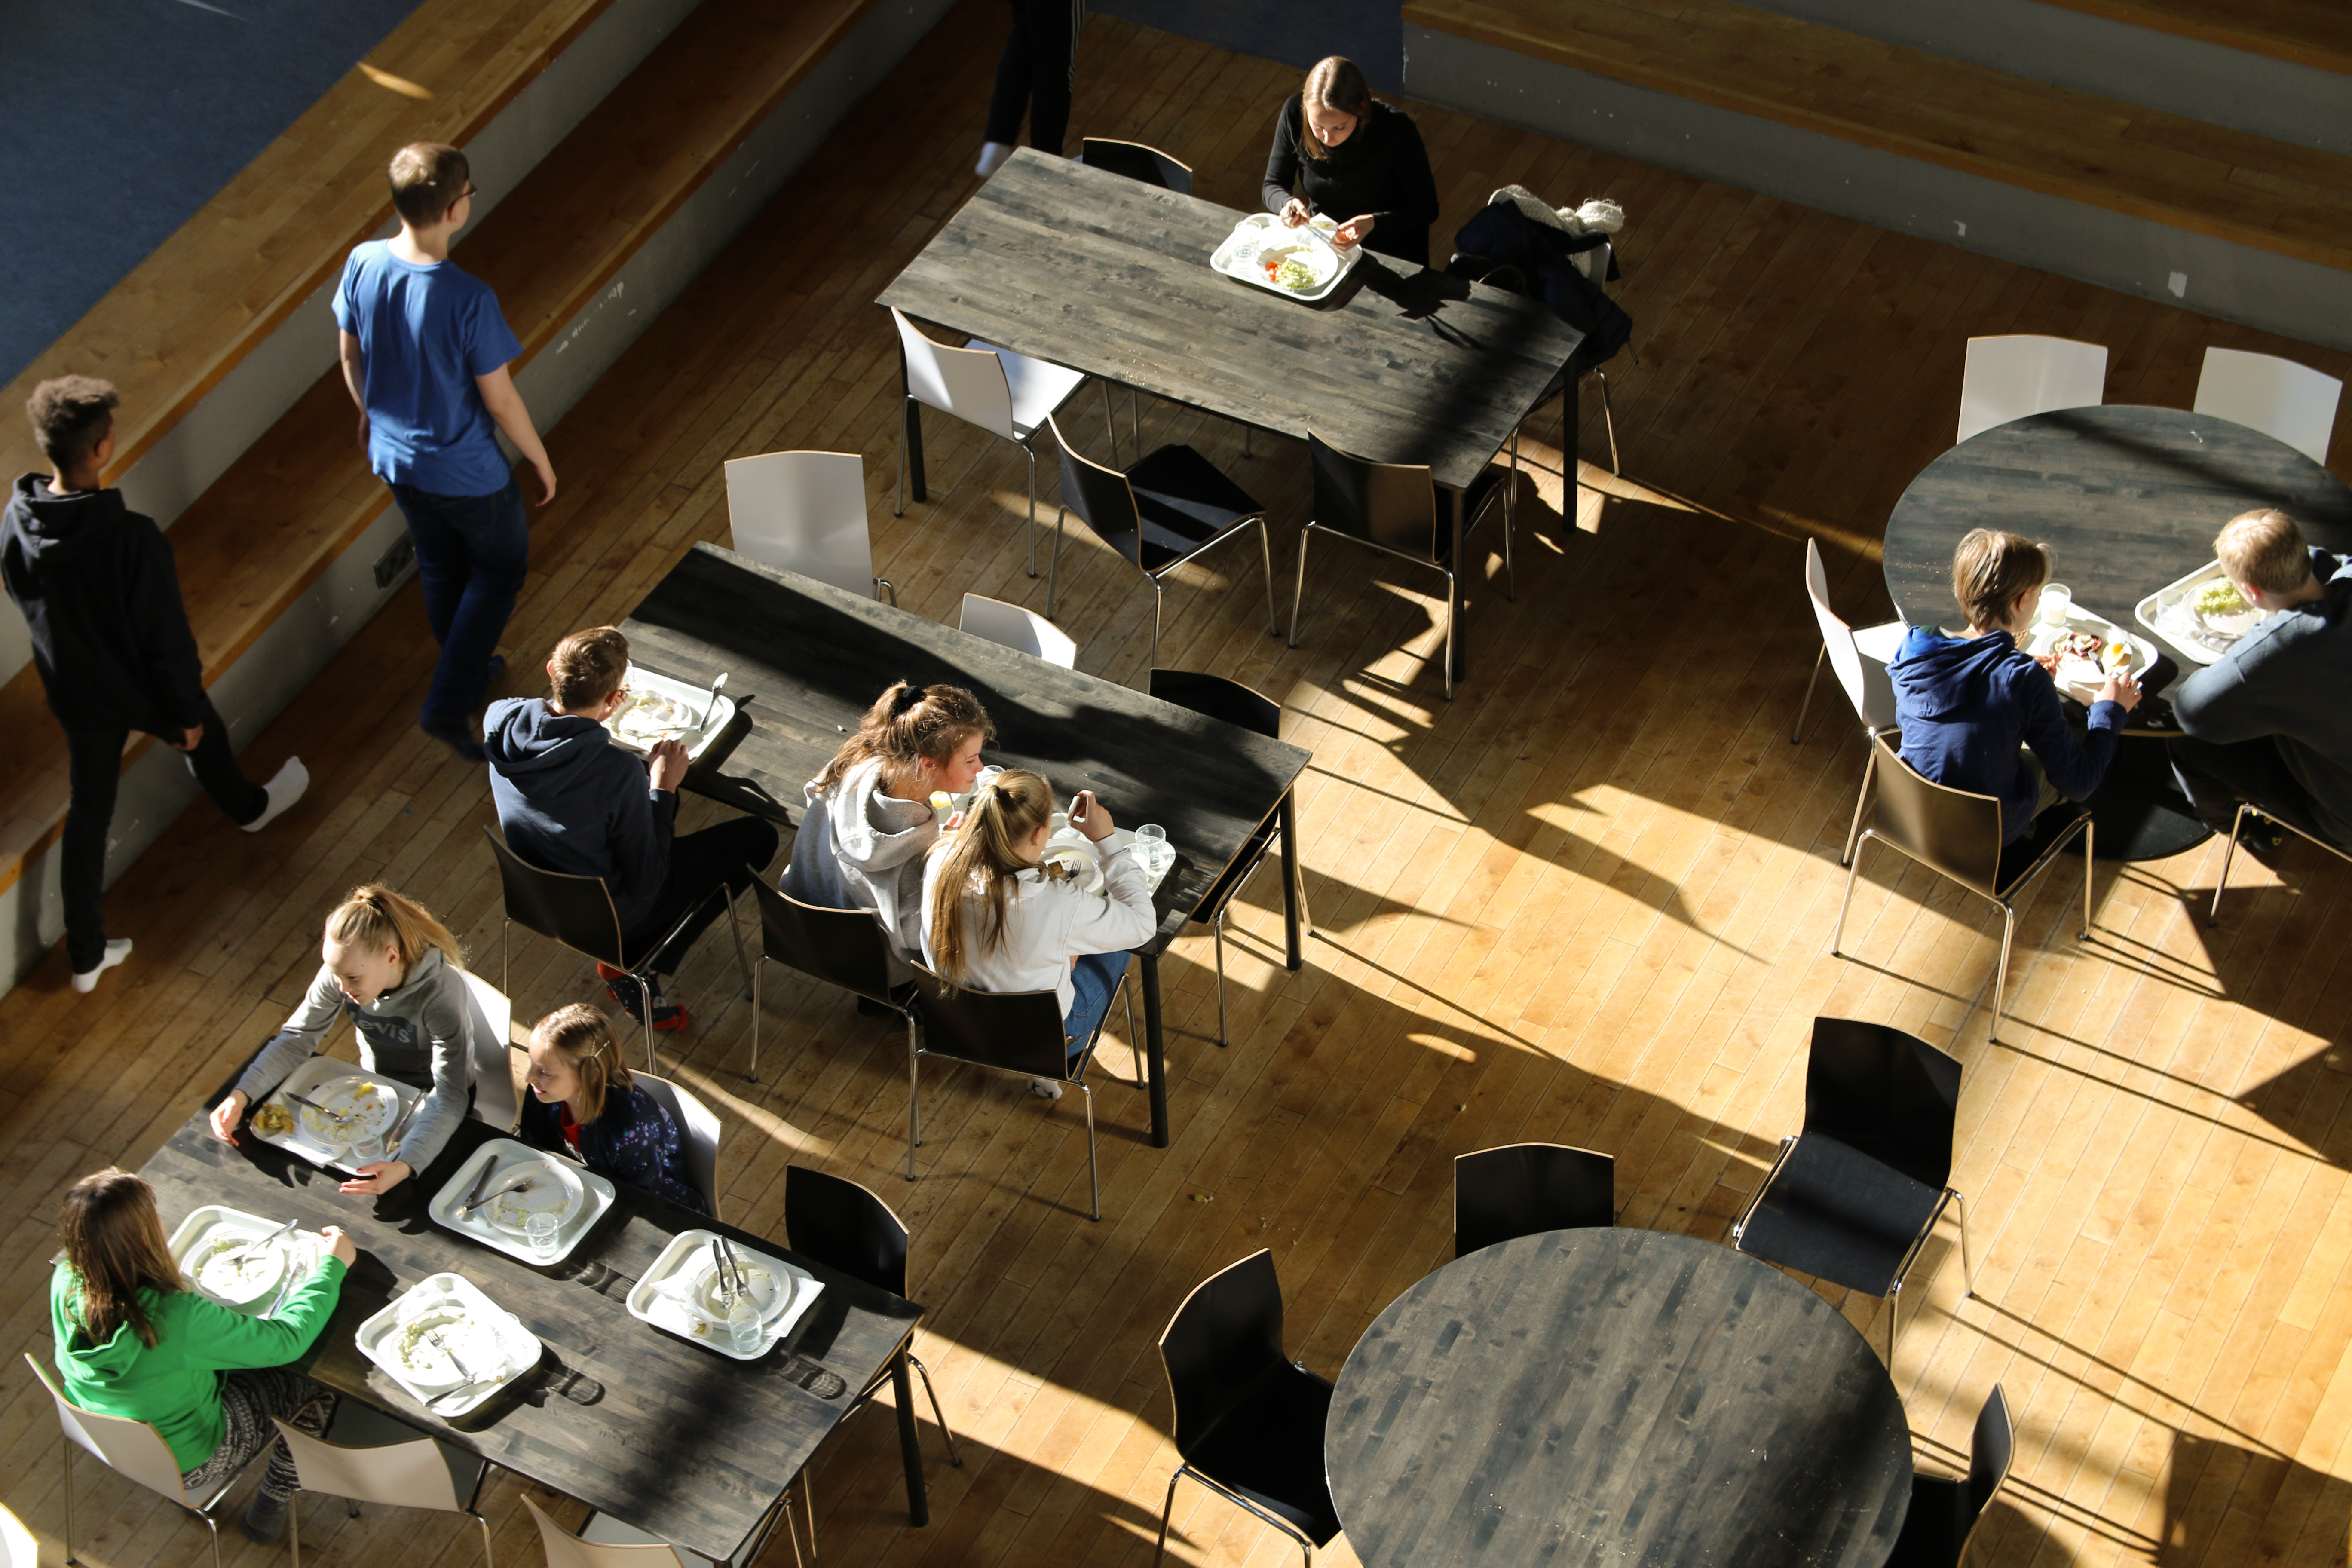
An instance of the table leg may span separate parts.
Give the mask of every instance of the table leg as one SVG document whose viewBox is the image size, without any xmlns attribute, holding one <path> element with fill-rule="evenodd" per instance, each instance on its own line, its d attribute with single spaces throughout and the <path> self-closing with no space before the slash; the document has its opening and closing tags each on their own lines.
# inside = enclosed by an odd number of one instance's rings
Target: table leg
<svg viewBox="0 0 2352 1568">
<path fill-rule="evenodd" d="M 927 502 L 920 416 L 920 405 L 908 395 L 902 354 L 902 432 L 911 499 L 916 502 Z"/>
<path fill-rule="evenodd" d="M 1162 1030 L 1161 1004 L 1157 955 L 1147 952 L 1139 954 L 1144 1006 L 1152 1147 L 1164 1149 L 1171 1143 Z"/>
<path fill-rule="evenodd" d="M 1286 953 L 1286 969 L 1296 972 L 1302 967 L 1299 868 L 1297 847 L 1297 816 L 1294 790 L 1286 790 L 1280 806 L 1280 830 L 1284 878 Z"/>
<path fill-rule="evenodd" d="M 914 1402 L 914 1392 L 909 1366 L 909 1349 L 903 1344 L 892 1363 L 892 1380 L 906 1481 L 910 1523 L 917 1528 L 928 1526 L 929 1515 Z"/>
<path fill-rule="evenodd" d="M 1454 564 L 1454 602 L 1447 607 L 1454 629 L 1452 639 L 1452 679 L 1457 683 L 1466 679 L 1466 617 L 1464 613 L 1466 603 L 1469 575 L 1465 562 L 1466 493 L 1440 486 L 1439 494 L 1445 499 L 1451 511 L 1452 561 Z"/>
</svg>

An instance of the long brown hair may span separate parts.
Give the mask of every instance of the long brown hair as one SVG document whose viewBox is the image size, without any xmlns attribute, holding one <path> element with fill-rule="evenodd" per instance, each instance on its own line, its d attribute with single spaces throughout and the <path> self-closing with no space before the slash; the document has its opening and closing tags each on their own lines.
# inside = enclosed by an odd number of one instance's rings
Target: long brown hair
<svg viewBox="0 0 2352 1568">
<path fill-rule="evenodd" d="M 1373 101 L 1367 78 L 1351 59 L 1334 56 L 1319 60 L 1307 73 L 1301 92 L 1299 142 L 1302 153 L 1313 162 L 1327 161 L 1330 152 L 1314 136 L 1305 113 L 1309 106 L 1323 107 L 1353 116 L 1358 122 L 1350 136 L 1363 132 Z"/>
<path fill-rule="evenodd" d="M 1055 805 L 1052 790 L 1043 776 L 1024 769 L 1005 772 L 977 794 L 960 828 L 934 845 L 930 854 L 941 860 L 929 894 L 929 942 L 942 978 L 958 982 L 967 971 L 970 954 L 992 952 L 1001 942 L 1012 880 L 1031 865 L 1018 848 L 1050 820 Z M 981 893 L 983 905 L 976 931 L 967 929 L 963 901 L 967 890 Z"/>
<path fill-rule="evenodd" d="M 551 1047 L 562 1054 L 581 1083 L 577 1095 L 568 1101 L 575 1125 L 586 1125 L 600 1117 L 608 1093 L 628 1093 L 634 1082 L 606 1016 L 592 1005 L 574 1003 L 560 1008 L 541 1019 L 531 1032 L 532 1043 Z"/>
<path fill-rule="evenodd" d="M 74 1316 L 93 1343 L 104 1344 L 127 1323 L 147 1348 L 156 1346 L 159 1335 L 138 1295 L 144 1289 L 164 1296 L 184 1289 L 178 1268 L 172 1257 L 151 1186 L 137 1174 L 112 1166 L 78 1180 L 65 1196 L 59 1221 L 67 1258 L 79 1279 L 79 1297 Z"/>
<path fill-rule="evenodd" d="M 396 891 L 373 883 L 353 888 L 327 919 L 324 940 L 338 946 L 358 946 L 370 951 L 395 947 L 404 971 L 413 971 L 428 949 L 438 949 L 452 967 L 462 967 L 463 956 L 457 938 L 430 911 Z"/>
<path fill-rule="evenodd" d="M 983 707 L 967 689 L 943 685 L 919 686 L 902 679 L 892 684 L 863 715 L 857 730 L 842 743 L 814 784 L 819 794 L 830 789 L 856 766 L 870 759 L 881 759 L 886 770 L 905 770 L 925 758 L 945 764 L 973 733 L 991 740 L 995 732 Z"/>
</svg>

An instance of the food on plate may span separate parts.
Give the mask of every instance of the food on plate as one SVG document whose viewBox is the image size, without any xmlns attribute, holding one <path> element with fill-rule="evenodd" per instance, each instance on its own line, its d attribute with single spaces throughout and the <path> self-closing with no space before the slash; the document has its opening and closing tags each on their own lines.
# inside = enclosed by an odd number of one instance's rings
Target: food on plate
<svg viewBox="0 0 2352 1568">
<path fill-rule="evenodd" d="M 2061 634 L 2053 640 L 2049 652 L 2062 659 L 2079 659 L 2095 664 L 2099 661 L 2105 645 L 2105 638 L 2100 634 L 2090 632 L 2069 632 Z"/>
<path fill-rule="evenodd" d="M 2199 615 L 2209 619 L 2242 616 L 2251 607 L 2237 586 L 2225 577 L 2208 584 L 2198 590 L 2195 599 L 2195 606 Z"/>
<path fill-rule="evenodd" d="M 219 1300 L 235 1304 L 255 1300 L 280 1279 L 286 1259 L 277 1244 L 256 1246 L 252 1236 L 215 1236 L 201 1249 L 191 1271 L 199 1289 Z"/>
<path fill-rule="evenodd" d="M 292 1134 L 295 1124 L 292 1110 L 286 1104 L 269 1100 L 255 1110 L 249 1124 L 257 1134 L 265 1137 L 278 1137 Z"/>
<path fill-rule="evenodd" d="M 693 726 L 695 716 L 687 703 L 654 691 L 631 693 L 625 703 L 610 722 L 614 732 L 623 740 L 647 746 L 663 740 L 671 739 Z"/>
<path fill-rule="evenodd" d="M 1315 287 L 1320 280 L 1315 270 L 1295 255 L 1265 258 L 1264 265 L 1269 279 L 1280 286 L 1297 291 L 1302 291 Z"/>
</svg>

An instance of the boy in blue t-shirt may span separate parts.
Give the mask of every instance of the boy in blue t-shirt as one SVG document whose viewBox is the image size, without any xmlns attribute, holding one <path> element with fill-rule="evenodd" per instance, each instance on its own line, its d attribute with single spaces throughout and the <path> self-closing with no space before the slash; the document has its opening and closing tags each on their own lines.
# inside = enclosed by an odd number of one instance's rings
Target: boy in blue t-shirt
<svg viewBox="0 0 2352 1568">
<path fill-rule="evenodd" d="M 526 576 L 530 534 L 518 483 L 496 439 L 501 430 L 538 473 L 544 506 L 556 494 L 556 476 L 509 373 L 520 347 L 488 286 L 447 260 L 452 237 L 471 216 L 472 185 L 466 154 L 448 144 L 414 143 L 396 153 L 388 170 L 401 234 L 357 247 L 348 259 L 333 301 L 345 382 L 362 412 L 360 437 L 373 472 L 387 482 L 412 533 L 430 625 L 442 651 L 419 723 L 470 762 L 484 760 L 470 721 L 504 663 L 494 652 Z"/>
</svg>

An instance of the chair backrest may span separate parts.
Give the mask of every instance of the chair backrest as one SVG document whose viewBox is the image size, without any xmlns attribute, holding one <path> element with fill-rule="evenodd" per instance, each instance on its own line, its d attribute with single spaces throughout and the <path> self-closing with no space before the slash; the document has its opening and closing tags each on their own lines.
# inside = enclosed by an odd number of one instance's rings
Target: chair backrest
<svg viewBox="0 0 2352 1568">
<path fill-rule="evenodd" d="M 923 404 L 975 425 L 1010 440 L 1018 438 L 1013 424 L 1012 390 L 1002 361 L 992 349 L 951 348 L 930 341 L 901 312 L 892 307 L 891 313 L 900 339 L 908 395 Z"/>
<path fill-rule="evenodd" d="M 538 1525 L 548 1568 L 689 1568 L 688 1557 L 677 1548 L 650 1537 L 627 1544 L 587 1541 L 568 1531 L 549 1518 L 526 1493 L 521 1500 Z M 693 1561 L 701 1568 L 709 1568 L 698 1557 Z"/>
<path fill-rule="evenodd" d="M 2101 405 L 2109 352 L 2105 346 L 2048 336 L 2022 334 L 1968 339 L 1957 439 L 1962 442 L 1989 428 L 2041 412 Z"/>
<path fill-rule="evenodd" d="M 1568 259 L 1586 279 L 1596 286 L 1605 289 L 1613 258 L 1613 242 L 1605 241 L 1600 245 L 1583 251 L 1570 253 Z"/>
<path fill-rule="evenodd" d="M 963 595 L 958 627 L 962 631 L 1036 657 L 1068 668 L 1074 668 L 1078 645 L 1052 621 L 1024 607 L 968 593 Z"/>
<path fill-rule="evenodd" d="M 1192 171 L 1190 166 L 1148 145 L 1121 140 L 1086 138 L 1082 141 L 1081 163 L 1087 165 L 1188 195 L 1192 192 Z"/>
<path fill-rule="evenodd" d="M 1433 563 L 1436 559 L 1436 507 L 1431 470 L 1425 466 L 1373 463 L 1333 448 L 1310 431 L 1307 437 L 1313 478 L 1313 521 L 1316 524 Z"/>
<path fill-rule="evenodd" d="M 1843 1018 L 1815 1017 L 1807 1069 L 1804 1131 L 1831 1136 L 1932 1188 L 1941 1189 L 1948 1180 L 1961 1078 L 1961 1065 L 1951 1056 L 1892 1026 Z"/>
<path fill-rule="evenodd" d="M 493 850 L 501 877 L 506 918 L 582 953 L 614 965 L 625 966 L 619 919 L 608 889 L 601 879 L 544 870 L 528 863 L 487 826 L 482 829 Z"/>
<path fill-rule="evenodd" d="M 1894 690 L 1883 667 L 1862 657 L 1849 626 L 1830 606 L 1825 566 L 1816 541 L 1809 536 L 1806 542 L 1805 584 L 1814 610 L 1830 666 L 1864 723 L 1875 730 L 1896 722 Z"/>
<path fill-rule="evenodd" d="M 789 1249 L 895 1295 L 906 1295 L 909 1232 L 879 1195 L 853 1180 L 789 1163 L 785 1173 L 785 1228 Z"/>
<path fill-rule="evenodd" d="M 272 1417 L 293 1457 L 301 1490 L 383 1505 L 456 1511 L 464 1510 L 447 1463 L 435 1439 L 421 1433 L 413 1440 L 367 1447 L 345 1447 L 299 1431 L 280 1418 Z"/>
<path fill-rule="evenodd" d="M 690 1180 L 703 1195 L 711 1218 L 719 1218 L 717 1165 L 722 1130 L 719 1116 L 693 1092 L 675 1081 L 641 1070 L 632 1071 L 632 1079 L 669 1113 L 680 1131 L 681 1151 Z"/>
<path fill-rule="evenodd" d="M 873 913 L 865 910 L 823 908 L 800 901 L 755 877 L 751 884 L 760 910 L 764 956 L 813 977 L 885 1005 L 891 1004 L 888 939 Z"/>
<path fill-rule="evenodd" d="M 929 1054 L 1043 1078 L 1060 1079 L 1068 1077 L 1066 1037 L 1057 994 L 1055 991 L 991 994 L 950 985 L 927 968 L 917 964 L 913 977 L 921 1006 L 923 1050 Z"/>
<path fill-rule="evenodd" d="M 1988 898 L 1997 898 L 2002 837 L 2000 803 L 1997 796 L 1971 793 L 1930 782 L 1900 758 L 1898 738 L 1883 732 L 1873 740 L 1879 752 L 1873 780 L 1874 805 L 1871 826 L 1878 835 L 1955 880 Z"/>
<path fill-rule="evenodd" d="M 513 1068 L 511 1039 L 512 1009 L 510 1001 L 497 987 L 470 971 L 458 971 L 468 994 L 469 1058 L 474 1088 L 474 1101 L 470 1115 L 502 1131 L 512 1131 L 520 1118 Z"/>
<path fill-rule="evenodd" d="M 167 1443 L 152 1425 L 129 1417 L 103 1415 L 80 1409 L 70 1402 L 51 1369 L 28 1353 L 24 1358 L 53 1399 L 59 1425 L 66 1437 L 128 1479 L 182 1505 L 194 1508 L 209 1500 L 190 1497 L 181 1487 L 181 1470 Z"/>
<path fill-rule="evenodd" d="M 862 457 L 855 453 L 787 451 L 731 459 L 725 463 L 731 549 L 754 560 L 808 576 L 862 596 L 873 595 L 875 585 Z"/>
<path fill-rule="evenodd" d="M 1530 1142 L 1498 1147 L 1457 1156 L 1454 1163 L 1454 1231 L 1456 1258 L 1517 1237 L 1561 1228 L 1610 1226 L 1614 1222 L 1613 1157 L 1591 1151 L 1552 1143 Z"/>
<path fill-rule="evenodd" d="M 1046 420 L 1055 438 L 1060 462 L 1062 503 L 1125 560 L 1141 569 L 1141 519 L 1129 480 L 1121 470 L 1091 461 L 1076 451 L 1050 415 Z"/>
<path fill-rule="evenodd" d="M 1284 1311 L 1280 1286 L 1270 1249 L 1263 1249 L 1233 1264 L 1196 1287 L 1180 1306 L 1159 1340 L 1159 1348 L 1171 1388 L 1175 1415 L 1175 1441 L 1180 1454 L 1190 1457 L 1206 1432 L 1265 1375 L 1283 1365 Z"/>
<path fill-rule="evenodd" d="M 0 1568 L 38 1568 L 38 1542 L 16 1515 L 4 1505 L 0 1505 Z"/>
<path fill-rule="evenodd" d="M 1973 1430 L 1970 1460 L 1969 1527 L 1972 1529 L 1975 1521 L 2008 1476 L 2013 1461 L 2014 1432 L 2011 1415 L 2001 1388 L 1996 1384 L 1981 1408 Z"/>
<path fill-rule="evenodd" d="M 2208 346 L 2194 402 L 2194 411 L 2264 432 L 2325 465 L 2343 384 L 2340 380 L 2295 363 L 2270 355 Z"/>
<path fill-rule="evenodd" d="M 1272 739 L 1279 739 L 1280 705 L 1241 682 L 1208 673 L 1155 667 L 1149 673 L 1149 694 L 1154 698 Z"/>
</svg>

